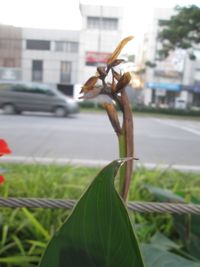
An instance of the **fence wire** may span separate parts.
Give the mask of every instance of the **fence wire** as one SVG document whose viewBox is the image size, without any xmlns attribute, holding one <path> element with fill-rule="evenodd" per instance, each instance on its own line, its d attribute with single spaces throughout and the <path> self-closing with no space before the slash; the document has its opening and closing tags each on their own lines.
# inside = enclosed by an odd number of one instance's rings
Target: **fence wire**
<svg viewBox="0 0 200 267">
<path fill-rule="evenodd" d="M 193 214 L 200 215 L 200 205 L 196 204 L 173 203 L 169 203 L 147 202 L 128 202 L 127 206 L 130 211 L 132 211 L 142 213 L 160 213 L 183 214 Z M 71 200 L 69 199 L 65 200 L 61 199 L 54 199 L 34 198 L 0 198 L 0 207 L 9 208 L 24 208 L 22 207 L 30 208 L 55 208 L 72 209 L 74 206 L 76 202 L 75 200 Z"/>
</svg>

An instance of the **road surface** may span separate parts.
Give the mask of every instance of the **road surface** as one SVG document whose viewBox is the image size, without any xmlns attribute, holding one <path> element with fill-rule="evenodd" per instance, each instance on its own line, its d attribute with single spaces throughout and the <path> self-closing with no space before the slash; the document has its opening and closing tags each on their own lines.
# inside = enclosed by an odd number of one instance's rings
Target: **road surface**
<svg viewBox="0 0 200 267">
<path fill-rule="evenodd" d="M 31 114 L 17 115 L 6 115 L 0 114 L 0 138 L 5 138 L 8 142 L 13 151 L 13 154 L 5 158 L 6 161 L 18 161 L 37 160 L 45 162 L 55 161 L 56 160 L 61 163 L 67 162 L 90 165 L 100 165 L 114 159 L 118 158 L 118 150 L 117 139 L 108 119 L 104 113 L 98 114 L 81 113 L 76 116 L 69 118 L 56 118 L 52 116 L 43 114 L 35 115 Z M 196 120 L 175 119 L 138 116 L 134 119 L 135 137 L 135 156 L 139 158 L 139 164 L 150 166 L 165 164 L 171 166 L 176 165 L 200 170 L 200 121 Z"/>
</svg>

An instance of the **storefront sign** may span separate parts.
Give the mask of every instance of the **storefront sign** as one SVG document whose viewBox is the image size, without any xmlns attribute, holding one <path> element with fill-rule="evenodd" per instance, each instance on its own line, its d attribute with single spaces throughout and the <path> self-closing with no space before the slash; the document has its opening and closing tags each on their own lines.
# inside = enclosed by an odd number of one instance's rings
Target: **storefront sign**
<svg viewBox="0 0 200 267">
<path fill-rule="evenodd" d="M 162 97 L 166 96 L 166 90 L 162 89 L 157 89 L 155 92 L 156 96 L 158 96 Z"/>
<path fill-rule="evenodd" d="M 111 54 L 109 53 L 89 51 L 87 52 L 86 53 L 86 65 L 91 66 L 96 66 L 100 63 L 101 64 L 106 64 L 108 59 Z"/>
</svg>

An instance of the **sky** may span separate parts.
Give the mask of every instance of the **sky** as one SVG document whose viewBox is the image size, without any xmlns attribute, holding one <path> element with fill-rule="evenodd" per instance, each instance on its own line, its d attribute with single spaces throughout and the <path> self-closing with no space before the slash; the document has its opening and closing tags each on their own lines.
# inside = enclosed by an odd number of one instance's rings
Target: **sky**
<svg viewBox="0 0 200 267">
<path fill-rule="evenodd" d="M 81 18 L 79 10 L 79 0 L 4 0 L 0 0 L 0 23 L 12 25 L 26 27 L 56 29 L 79 30 L 81 27 Z M 124 15 L 123 24 L 123 37 L 130 35 L 135 36 L 135 44 L 142 38 L 143 34 L 147 29 L 152 17 L 154 7 L 172 8 L 177 5 L 188 5 L 195 4 L 200 6 L 200 0 L 135 0 L 80 0 L 81 3 L 97 5 L 101 5 L 122 6 Z"/>
</svg>

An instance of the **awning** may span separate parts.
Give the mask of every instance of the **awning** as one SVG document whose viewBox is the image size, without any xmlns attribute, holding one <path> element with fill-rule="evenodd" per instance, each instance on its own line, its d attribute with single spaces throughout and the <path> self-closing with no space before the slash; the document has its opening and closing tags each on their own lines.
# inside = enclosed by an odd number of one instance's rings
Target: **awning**
<svg viewBox="0 0 200 267">
<path fill-rule="evenodd" d="M 148 88 L 155 89 L 159 89 L 159 90 L 161 89 L 169 91 L 180 91 L 181 89 L 181 85 L 179 84 L 166 83 L 150 82 L 151 83 L 146 83 L 146 87 Z"/>
<path fill-rule="evenodd" d="M 192 91 L 196 93 L 200 93 L 200 85 L 195 85 L 194 84 L 193 89 Z"/>
<path fill-rule="evenodd" d="M 200 84 L 196 84 L 198 85 L 183 85 L 182 88 L 184 90 L 186 90 L 193 93 L 200 93 Z"/>
</svg>

